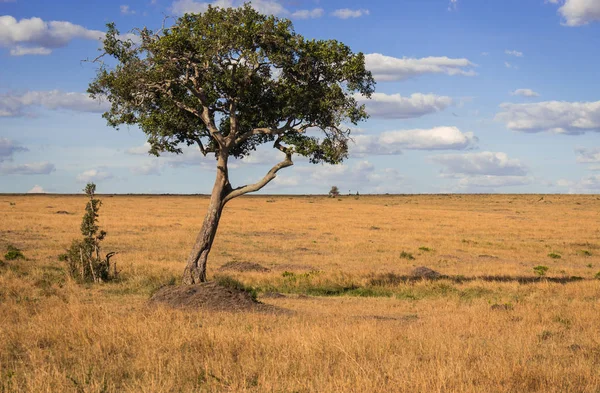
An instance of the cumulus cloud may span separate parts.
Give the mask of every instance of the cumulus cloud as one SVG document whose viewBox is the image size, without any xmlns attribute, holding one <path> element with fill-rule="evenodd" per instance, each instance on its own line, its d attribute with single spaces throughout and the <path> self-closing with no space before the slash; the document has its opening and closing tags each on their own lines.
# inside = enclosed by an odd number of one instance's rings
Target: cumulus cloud
<svg viewBox="0 0 600 393">
<path fill-rule="evenodd" d="M 518 51 L 514 50 L 505 50 L 505 54 L 510 55 L 508 56 L 523 57 L 523 52 Z"/>
<path fill-rule="evenodd" d="M 130 168 L 131 173 L 135 175 L 141 175 L 145 176 L 150 175 L 160 175 L 162 166 L 158 160 L 153 161 L 139 166 L 137 166 Z"/>
<path fill-rule="evenodd" d="M 538 97 L 540 94 L 530 89 L 517 89 L 510 93 L 510 94 L 514 96 L 533 97 Z"/>
<path fill-rule="evenodd" d="M 351 9 L 346 8 L 342 9 L 338 9 L 333 12 L 332 11 L 332 15 L 338 18 L 343 19 L 356 18 L 370 14 L 370 11 L 367 9 L 357 9 L 355 10 Z"/>
<path fill-rule="evenodd" d="M 54 49 L 66 46 L 71 41 L 75 39 L 96 40 L 100 40 L 104 37 L 105 33 L 98 30 L 91 30 L 79 25 L 64 21 L 45 21 L 36 17 L 18 20 L 9 15 L 0 16 L 0 47 L 11 48 L 10 55 L 47 55 Z"/>
<path fill-rule="evenodd" d="M 120 9 L 121 14 L 126 15 L 131 15 L 136 14 L 136 11 L 131 9 L 129 5 L 122 5 L 121 4 Z"/>
<path fill-rule="evenodd" d="M 451 176 L 454 175 L 473 175 L 496 176 L 523 176 L 527 174 L 527 168 L 517 159 L 510 159 L 507 154 L 502 152 L 494 152 L 484 151 L 484 152 L 460 154 L 451 154 L 441 155 L 430 157 L 433 161 L 443 166 L 442 174 Z"/>
<path fill-rule="evenodd" d="M 46 193 L 42 186 L 36 185 L 35 186 L 31 188 L 31 189 L 27 191 L 27 193 L 32 194 Z"/>
<path fill-rule="evenodd" d="M 38 55 L 48 55 L 52 53 L 52 49 L 41 47 L 26 47 L 18 45 L 13 48 L 9 52 L 11 56 Z"/>
<path fill-rule="evenodd" d="M 556 182 L 557 186 L 565 188 L 568 188 L 568 192 L 572 194 L 579 193 L 591 193 L 595 194 L 599 193 L 600 189 L 600 174 L 595 174 L 593 175 L 587 176 L 575 181 L 565 179 L 561 179 Z"/>
<path fill-rule="evenodd" d="M 534 133 L 547 131 L 555 133 L 575 135 L 587 132 L 600 132 L 600 101 L 592 102 L 580 102 L 548 101 L 544 102 L 523 104 L 505 103 L 500 105 L 501 111 L 495 116 L 495 120 L 505 123 L 509 129 L 517 131 Z"/>
<path fill-rule="evenodd" d="M 577 162 L 582 163 L 600 163 L 600 148 L 579 148 L 575 150 L 577 157 Z"/>
<path fill-rule="evenodd" d="M 55 165 L 48 162 L 36 162 L 38 163 L 33 163 L 10 165 L 5 164 L 0 166 L 0 173 L 10 175 L 29 175 L 48 174 L 55 171 Z"/>
<path fill-rule="evenodd" d="M 263 14 L 268 14 L 277 15 L 301 19 L 316 18 L 323 16 L 324 12 L 321 8 L 317 8 L 310 10 L 302 10 L 290 11 L 277 1 L 273 0 L 251 0 L 252 7 Z M 247 0 L 216 0 L 211 2 L 207 2 L 194 0 L 177 0 L 172 3 L 171 9 L 173 13 L 181 15 L 187 13 L 201 13 L 206 11 L 209 5 L 222 8 L 239 7 L 244 5 Z"/>
<path fill-rule="evenodd" d="M 476 144 L 477 138 L 470 132 L 463 133 L 456 127 L 437 127 L 430 129 L 420 129 L 389 131 L 384 132 L 376 136 L 366 135 L 358 135 L 353 137 L 355 144 L 351 146 L 352 153 L 363 155 L 367 154 L 378 155 L 394 155 L 401 154 L 402 150 L 463 150 L 471 148 Z"/>
<path fill-rule="evenodd" d="M 292 18 L 301 19 L 314 19 L 322 17 L 324 14 L 324 10 L 321 8 L 314 8 L 316 9 L 308 10 L 299 10 L 292 13 L 291 16 Z"/>
<path fill-rule="evenodd" d="M 458 186 L 462 188 L 492 188 L 512 186 L 521 186 L 533 183 L 534 179 L 528 176 L 504 176 L 482 175 L 478 175 L 476 176 L 464 176 L 459 178 Z"/>
<path fill-rule="evenodd" d="M 20 145 L 14 141 L 7 138 L 0 138 L 0 163 L 8 160 L 12 160 L 14 153 L 28 151 L 28 149 Z"/>
<path fill-rule="evenodd" d="M 149 149 L 150 151 L 151 146 L 149 142 L 145 142 L 143 145 L 130 148 L 126 150 L 126 153 L 132 155 L 148 155 Z"/>
<path fill-rule="evenodd" d="M 360 104 L 365 104 L 368 112 L 371 116 L 392 119 L 403 119 L 420 117 L 424 115 L 441 111 L 453 104 L 452 98 L 445 96 L 440 96 L 433 94 L 427 94 L 415 93 L 408 97 L 404 97 L 399 94 L 388 95 L 383 93 L 374 93 L 370 100 L 360 95 L 354 96 Z"/>
<path fill-rule="evenodd" d="M 108 102 L 100 102 L 91 98 L 86 93 L 64 92 L 56 90 L 50 91 L 31 91 L 24 93 L 10 93 L 0 94 L 0 117 L 12 117 L 25 116 L 29 114 L 28 109 L 38 107 L 51 110 L 63 109 L 81 112 L 94 112 L 98 113 L 108 110 L 109 106 Z"/>
<path fill-rule="evenodd" d="M 595 21 L 600 21 L 600 2 L 593 0 L 548 0 L 548 2 L 556 4 L 562 4 L 558 11 L 558 12 L 563 18 L 562 23 L 567 26 L 580 26 L 588 24 Z"/>
<path fill-rule="evenodd" d="M 340 165 L 331 165 L 327 164 L 318 166 L 309 166 L 297 167 L 293 169 L 300 176 L 292 176 L 285 174 L 276 178 L 285 177 L 279 181 L 288 183 L 288 187 L 296 184 L 304 186 L 309 185 L 324 187 L 325 186 L 337 185 L 342 193 L 347 189 L 363 192 L 379 192 L 383 190 L 387 190 L 396 189 L 405 179 L 403 175 L 397 170 L 393 168 L 377 169 L 370 161 L 363 160 L 350 165 L 346 164 Z M 327 193 L 328 189 L 323 191 Z"/>
<path fill-rule="evenodd" d="M 398 81 L 425 74 L 438 74 L 472 76 L 476 75 L 475 71 L 471 68 L 476 65 L 464 58 L 435 57 L 415 58 L 398 58 L 387 56 L 377 53 L 365 55 L 366 67 L 371 71 L 377 81 Z"/>
<path fill-rule="evenodd" d="M 86 183 L 89 182 L 95 182 L 109 179 L 114 176 L 110 173 L 105 171 L 94 169 L 90 169 L 92 170 L 87 170 L 78 175 L 76 178 L 77 181 Z"/>
</svg>

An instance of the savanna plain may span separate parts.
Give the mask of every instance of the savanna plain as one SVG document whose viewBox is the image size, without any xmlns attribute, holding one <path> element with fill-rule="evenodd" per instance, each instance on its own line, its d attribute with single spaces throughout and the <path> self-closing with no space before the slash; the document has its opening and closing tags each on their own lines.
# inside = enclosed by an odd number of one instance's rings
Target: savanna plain
<svg viewBox="0 0 600 393">
<path fill-rule="evenodd" d="M 79 234 L 86 196 L 42 195 L 0 195 L 0 392 L 600 392 L 600 197 L 593 195 L 393 195 L 328 198 L 323 196 L 249 196 L 234 200 L 226 206 L 208 264 L 209 279 L 234 278 L 277 312 L 202 309 L 176 309 L 147 302 L 160 287 L 178 285 L 186 258 L 202 222 L 209 198 L 201 196 L 101 196 L 100 226 L 109 233 L 103 243 L 104 252 L 117 251 L 118 281 L 84 286 L 70 279 L 59 256 Z M 410 274 L 421 265 L 441 273 L 437 279 L 415 278 Z M 25 258 L 7 259 L 4 255 L 9 245 L 20 249 Z"/>
</svg>

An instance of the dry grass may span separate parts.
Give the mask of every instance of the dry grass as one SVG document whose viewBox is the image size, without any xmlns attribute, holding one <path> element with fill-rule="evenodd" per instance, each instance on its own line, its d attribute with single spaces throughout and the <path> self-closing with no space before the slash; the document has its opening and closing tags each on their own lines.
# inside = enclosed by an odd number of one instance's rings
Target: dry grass
<svg viewBox="0 0 600 393">
<path fill-rule="evenodd" d="M 64 265 L 56 259 L 77 235 L 86 198 L 71 196 L 24 196 L 0 195 L 0 260 L 10 243 L 23 250 L 26 259 L 0 262 L 0 392 L 186 392 L 190 391 L 279 392 L 600 392 L 600 282 L 592 278 L 600 269 L 600 199 L 595 196 L 498 196 L 390 196 L 330 199 L 322 197 L 248 197 L 233 201 L 226 209 L 210 259 L 209 276 L 231 261 L 257 263 L 271 270 L 264 272 L 230 272 L 234 277 L 259 289 L 259 300 L 296 312 L 288 314 L 196 312 L 147 307 L 148 296 L 160 286 L 179 279 L 187 253 L 202 220 L 207 201 L 204 197 L 147 196 L 102 196 L 101 224 L 108 232 L 104 248 L 122 252 L 115 258 L 122 273 L 120 282 L 91 286 L 78 286 L 65 277 Z M 404 275 L 422 264 L 448 275 L 480 276 L 487 275 L 534 276 L 533 266 L 547 265 L 549 277 L 581 276 L 586 280 L 564 284 L 472 281 L 461 283 L 448 280 L 373 284 L 373 279 L 388 273 Z M 285 298 L 273 298 L 260 295 L 268 291 L 286 292 Z M 403 251 L 414 255 L 414 260 L 399 257 Z M 342 296 L 304 296 L 308 294 L 327 293 Z"/>
</svg>

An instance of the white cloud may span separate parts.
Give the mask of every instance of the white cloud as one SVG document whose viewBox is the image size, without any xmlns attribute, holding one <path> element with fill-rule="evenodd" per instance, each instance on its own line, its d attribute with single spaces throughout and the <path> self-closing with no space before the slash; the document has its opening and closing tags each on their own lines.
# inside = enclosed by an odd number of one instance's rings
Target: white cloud
<svg viewBox="0 0 600 393">
<path fill-rule="evenodd" d="M 120 9 L 121 14 L 126 15 L 131 15 L 136 14 L 136 11 L 131 9 L 129 5 L 122 5 L 121 4 Z"/>
<path fill-rule="evenodd" d="M 540 94 L 530 89 L 517 89 L 509 94 L 516 96 L 532 97 L 536 97 L 540 96 Z"/>
<path fill-rule="evenodd" d="M 46 193 L 42 186 L 36 185 L 30 189 L 27 193 L 34 194 L 42 193 Z"/>
<path fill-rule="evenodd" d="M 48 162 L 38 162 L 34 163 L 11 165 L 0 165 L 0 173 L 4 174 L 13 175 L 29 175 L 48 174 L 55 171 L 55 165 Z"/>
<path fill-rule="evenodd" d="M 338 9 L 333 12 L 332 11 L 332 15 L 338 18 L 343 19 L 356 18 L 370 14 L 370 11 L 367 9 L 358 9 L 354 10 L 346 8 L 342 9 Z"/>
<path fill-rule="evenodd" d="M 13 56 L 36 55 L 48 55 L 52 53 L 52 49 L 41 47 L 26 47 L 18 45 L 15 47 L 10 49 L 10 55 Z"/>
<path fill-rule="evenodd" d="M 583 193 L 591 193 L 596 194 L 600 192 L 600 174 L 595 174 L 593 175 L 587 176 L 577 181 L 574 181 L 565 179 L 561 179 L 556 182 L 557 186 L 565 188 L 568 188 L 568 192 L 572 194 Z"/>
<path fill-rule="evenodd" d="M 471 148 L 476 144 L 477 139 L 471 132 L 463 133 L 456 127 L 437 127 L 430 129 L 421 129 L 390 131 L 384 132 L 376 136 L 364 135 L 358 135 L 353 137 L 355 144 L 351 146 L 352 153 L 362 155 L 368 154 L 377 155 L 394 155 L 401 154 L 402 150 L 463 150 Z"/>
<path fill-rule="evenodd" d="M 507 154 L 502 152 L 494 152 L 484 151 L 484 152 L 460 154 L 451 154 L 432 156 L 431 159 L 444 167 L 442 173 L 446 175 L 474 175 L 497 176 L 523 176 L 527 174 L 527 168 L 517 159 L 510 159 Z"/>
<path fill-rule="evenodd" d="M 459 0 L 449 0 L 448 10 L 451 11 L 455 10 L 457 9 L 458 1 Z"/>
<path fill-rule="evenodd" d="M 474 176 L 465 176 L 460 178 L 458 183 L 459 187 L 474 188 L 491 188 L 513 186 L 521 186 L 533 183 L 534 179 L 528 176 L 505 176 L 483 175 L 478 175 Z"/>
<path fill-rule="evenodd" d="M 371 71 L 377 81 L 398 81 L 425 74 L 439 74 L 454 75 L 473 76 L 477 74 L 470 68 L 476 66 L 465 58 L 432 57 L 418 58 L 398 58 L 387 56 L 377 53 L 365 55 L 366 67 Z"/>
<path fill-rule="evenodd" d="M 79 25 L 64 21 L 50 21 L 48 22 L 36 17 L 28 19 L 25 18 L 18 21 L 13 17 L 9 15 L 0 16 L 0 47 L 11 48 L 11 55 L 40 54 L 47 54 L 53 49 L 66 46 L 71 41 L 75 39 L 82 39 L 99 41 L 104 37 L 105 33 L 98 30 L 91 30 Z"/>
<path fill-rule="evenodd" d="M 514 50 L 505 50 L 505 54 L 512 56 L 519 57 L 523 57 L 523 52 L 518 51 Z"/>
<path fill-rule="evenodd" d="M 323 188 L 323 193 L 327 192 L 331 186 L 335 185 L 339 187 L 342 194 L 349 190 L 359 190 L 361 193 L 395 189 L 404 181 L 404 176 L 397 170 L 393 168 L 386 168 L 379 170 L 369 161 L 360 161 L 351 166 L 347 164 L 337 165 L 302 166 L 293 169 L 294 173 L 299 173 L 299 176 L 292 176 L 286 177 L 286 180 L 280 180 L 290 183 L 295 183 L 303 186 L 310 185 L 318 186 Z"/>
<path fill-rule="evenodd" d="M 91 98 L 86 93 L 64 92 L 56 90 L 50 91 L 31 91 L 24 93 L 10 93 L 0 94 L 0 117 L 9 117 L 24 116 L 28 114 L 27 109 L 34 107 L 40 107 L 51 110 L 65 109 L 82 112 L 105 112 L 109 107 L 108 101 L 100 102 Z"/>
<path fill-rule="evenodd" d="M 136 155 L 148 155 L 149 149 L 150 151 L 151 146 L 149 142 L 146 142 L 142 145 L 127 149 L 126 152 L 127 154 Z"/>
<path fill-rule="evenodd" d="M 161 162 L 158 161 L 158 158 L 148 163 L 130 168 L 130 171 L 135 175 L 160 175 L 162 167 Z"/>
<path fill-rule="evenodd" d="M 575 150 L 577 157 L 577 163 L 600 163 L 600 148 L 579 148 Z"/>
<path fill-rule="evenodd" d="M 561 2 L 562 6 L 558 9 L 558 13 L 563 17 L 563 24 L 567 26 L 580 26 L 588 24 L 595 21 L 600 21 L 600 2 L 596 0 L 547 0 L 551 3 L 557 4 Z"/>
<path fill-rule="evenodd" d="M 324 14 L 324 10 L 321 8 L 316 8 L 312 10 L 299 10 L 292 13 L 291 16 L 292 18 L 301 19 L 314 19 L 322 17 Z"/>
<path fill-rule="evenodd" d="M 109 179 L 113 177 L 111 173 L 95 169 L 91 169 L 83 172 L 76 177 L 76 180 L 80 182 L 95 182 Z"/>
<path fill-rule="evenodd" d="M 505 61 L 504 64 L 506 68 L 513 68 L 513 65 L 510 63 Z"/>
<path fill-rule="evenodd" d="M 600 101 L 592 102 L 580 102 L 549 101 L 545 102 L 523 104 L 505 103 L 500 105 L 502 110 L 494 117 L 498 121 L 504 122 L 509 129 L 524 132 L 541 132 L 545 131 L 555 133 L 575 135 L 587 132 L 600 132 Z"/>
<path fill-rule="evenodd" d="M 265 14 L 277 15 L 301 19 L 316 18 L 323 16 L 324 12 L 321 8 L 317 8 L 310 10 L 300 10 L 290 11 L 277 1 L 273 0 L 251 0 L 251 6 L 259 12 Z M 210 2 L 191 0 L 177 0 L 173 2 L 171 9 L 173 13 L 180 15 L 187 13 L 201 13 L 206 11 L 209 5 L 214 7 L 227 8 L 243 6 L 247 0 L 217 0 Z"/>
<path fill-rule="evenodd" d="M 415 93 L 408 97 L 404 97 L 399 94 L 388 95 L 383 93 L 374 93 L 370 100 L 360 95 L 355 95 L 355 97 L 360 104 L 366 104 L 367 112 L 373 117 L 378 117 L 390 119 L 403 119 L 420 117 L 424 115 L 441 111 L 453 104 L 452 98 L 445 96 L 438 96 L 434 94 L 427 94 Z"/>
<path fill-rule="evenodd" d="M 11 140 L 7 138 L 0 138 L 0 163 L 6 160 L 12 160 L 13 153 L 28 151 L 28 149 Z"/>
</svg>

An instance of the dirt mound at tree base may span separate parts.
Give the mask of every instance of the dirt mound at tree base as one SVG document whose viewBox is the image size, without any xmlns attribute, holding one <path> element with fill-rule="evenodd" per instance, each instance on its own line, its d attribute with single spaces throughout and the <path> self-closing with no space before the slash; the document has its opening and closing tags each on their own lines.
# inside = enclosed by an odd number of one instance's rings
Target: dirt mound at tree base
<svg viewBox="0 0 600 393">
<path fill-rule="evenodd" d="M 417 277 L 429 279 L 437 279 L 441 277 L 442 275 L 438 272 L 429 268 L 424 266 L 421 266 L 416 268 L 412 271 L 412 275 L 413 277 Z"/>
<path fill-rule="evenodd" d="M 217 311 L 244 312 L 248 311 L 252 312 L 285 313 L 285 310 L 266 304 L 261 303 L 254 299 L 250 293 L 246 291 L 222 286 L 214 282 L 209 282 L 200 284 L 175 286 L 166 286 L 159 289 L 149 300 L 149 305 L 163 305 L 175 308 L 192 309 L 199 309 Z"/>
</svg>

